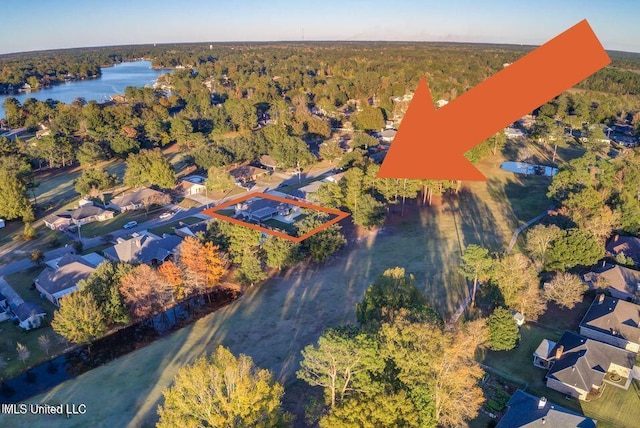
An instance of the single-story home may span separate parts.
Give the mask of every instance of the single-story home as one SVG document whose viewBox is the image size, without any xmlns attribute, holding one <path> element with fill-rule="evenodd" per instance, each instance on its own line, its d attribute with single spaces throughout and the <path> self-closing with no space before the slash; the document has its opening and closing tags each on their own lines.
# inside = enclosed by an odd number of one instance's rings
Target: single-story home
<svg viewBox="0 0 640 428">
<path fill-rule="evenodd" d="M 114 218 L 114 212 L 109 210 L 105 210 L 96 206 L 90 205 L 84 205 L 70 212 L 73 223 L 77 225 L 81 225 L 97 221 L 103 221 Z"/>
<path fill-rule="evenodd" d="M 34 329 L 40 327 L 42 320 L 46 315 L 46 313 L 42 307 L 36 303 L 30 302 L 23 302 L 12 310 L 19 322 L 20 327 L 26 330 Z"/>
<path fill-rule="evenodd" d="M 167 203 L 167 195 L 161 192 L 148 188 L 142 188 L 135 191 L 120 195 L 112 199 L 109 206 L 120 212 L 123 212 L 142 209 L 147 205 L 154 204 L 163 205 Z"/>
<path fill-rule="evenodd" d="M 72 254 L 66 254 L 57 263 L 55 269 L 49 266 L 42 271 L 34 281 L 36 288 L 41 294 L 55 305 L 59 306 L 59 299 L 68 294 L 78 290 L 77 284 L 80 280 L 88 278 L 95 269 L 90 263 L 80 256 Z"/>
<path fill-rule="evenodd" d="M 126 240 L 119 238 L 117 244 L 102 251 L 106 258 L 116 262 L 126 262 L 152 264 L 156 265 L 162 263 L 177 254 L 178 248 L 182 242 L 182 238 L 176 235 L 169 234 L 162 237 L 162 238 L 147 232 L 148 233 L 134 233 L 132 238 Z"/>
<path fill-rule="evenodd" d="M 518 138 L 524 136 L 524 132 L 520 129 L 511 127 L 508 127 L 504 129 L 504 133 L 507 138 Z"/>
<path fill-rule="evenodd" d="M 205 193 L 206 189 L 205 184 L 197 183 L 184 179 L 179 182 L 178 189 L 184 196 L 189 196 L 198 194 Z"/>
<path fill-rule="evenodd" d="M 627 390 L 633 378 L 634 368 L 637 354 L 620 348 L 585 337 L 566 330 L 551 352 L 550 368 L 546 376 L 546 386 L 560 392 L 582 400 L 589 400 L 600 396 L 604 389 L 605 384 Z"/>
<path fill-rule="evenodd" d="M 284 208 L 280 207 L 286 205 L 274 200 L 256 197 L 236 204 L 235 209 L 235 215 L 238 217 L 242 217 L 248 219 L 249 221 L 260 222 L 273 218 L 279 214 L 279 207 L 284 214 Z M 286 212 L 288 215 L 288 210 Z"/>
<path fill-rule="evenodd" d="M 322 185 L 324 181 L 315 181 L 311 183 L 298 189 L 292 194 L 295 196 L 300 197 L 307 200 L 314 201 L 316 200 L 314 195 Z"/>
<path fill-rule="evenodd" d="M 70 211 L 66 211 L 62 212 L 58 212 L 50 215 L 44 218 L 44 225 L 52 230 L 63 230 L 69 227 L 73 222 L 71 216 Z"/>
<path fill-rule="evenodd" d="M 257 180 L 260 177 L 269 174 L 269 171 L 266 169 L 257 167 L 250 165 L 244 165 L 231 169 L 229 172 L 234 179 L 239 183 L 244 183 Z"/>
<path fill-rule="evenodd" d="M 621 254 L 632 259 L 636 265 L 640 265 L 640 238 L 633 236 L 624 236 L 616 235 L 607 243 L 606 250 L 614 257 Z"/>
<path fill-rule="evenodd" d="M 274 158 L 269 155 L 262 155 L 259 160 L 260 164 L 264 166 L 264 167 L 273 171 L 275 171 L 278 165 L 278 163 Z"/>
<path fill-rule="evenodd" d="M 586 274 L 583 277 L 584 281 L 593 289 L 599 282 L 606 284 L 608 289 L 613 297 L 626 300 L 635 300 L 638 293 L 640 293 L 640 271 L 633 270 L 623 266 L 617 265 L 605 264 L 604 266 Z"/>
<path fill-rule="evenodd" d="M 381 140 L 388 143 L 391 143 L 394 139 L 397 133 L 397 131 L 393 129 L 384 129 L 379 133 L 380 135 Z"/>
<path fill-rule="evenodd" d="M 640 352 L 640 306 L 617 298 L 610 297 L 600 294 L 593 302 L 582 320 L 580 324 L 580 335 L 634 352 Z"/>
<path fill-rule="evenodd" d="M 512 396 L 507 403 L 507 410 L 502 417 L 495 428 L 507 428 L 526 427 L 530 428 L 539 427 L 568 428 L 596 428 L 596 421 L 587 417 L 550 402 L 544 397 L 537 397 L 518 389 Z"/>
</svg>

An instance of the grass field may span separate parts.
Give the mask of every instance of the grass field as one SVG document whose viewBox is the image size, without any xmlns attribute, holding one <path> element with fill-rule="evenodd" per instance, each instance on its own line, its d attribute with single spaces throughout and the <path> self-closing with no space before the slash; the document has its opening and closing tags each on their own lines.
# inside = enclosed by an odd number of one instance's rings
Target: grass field
<svg viewBox="0 0 640 428">
<path fill-rule="evenodd" d="M 181 227 L 180 224 L 184 224 L 189 225 L 201 222 L 204 220 L 198 217 L 188 217 L 178 221 L 176 221 L 164 224 L 156 228 L 151 229 L 148 231 L 158 236 L 162 236 L 162 234 L 167 233 L 173 233 L 176 227 Z"/>
<path fill-rule="evenodd" d="M 399 206 L 381 230 L 351 235 L 349 245 L 323 265 L 299 266 L 248 291 L 238 301 L 151 345 L 60 385 L 47 393 L 34 397 L 33 401 L 56 402 L 86 402 L 88 414 L 70 419 L 32 416 L 18 418 L 0 415 L 0 425 L 26 424 L 56 426 L 153 426 L 156 420 L 156 408 L 162 398 L 161 391 L 169 384 L 178 369 L 219 344 L 227 345 L 233 352 L 251 355 L 259 366 L 269 368 L 286 387 L 285 407 L 300 415 L 310 390 L 295 378 L 302 348 L 315 341 L 327 327 L 355 321 L 354 307 L 372 280 L 388 268 L 400 266 L 415 275 L 417 284 L 444 318 L 451 315 L 468 292 L 457 268 L 462 248 L 472 243 L 484 245 L 496 251 L 504 248 L 515 228 L 547 207 L 549 203 L 544 194 L 544 182 L 532 187 L 531 182 L 499 169 L 502 158 L 489 158 L 478 166 L 492 181 L 466 183 L 458 195 L 435 199 L 433 207 L 419 207 L 414 203 L 407 204 L 404 217 L 399 216 Z"/>
<path fill-rule="evenodd" d="M 91 238 L 99 236 L 103 236 L 120 229 L 129 221 L 135 221 L 141 223 L 152 219 L 162 208 L 157 208 L 155 209 L 151 209 L 148 213 L 144 210 L 130 211 L 118 214 L 112 219 L 101 222 L 95 222 L 86 224 L 81 227 L 82 238 Z"/>
<path fill-rule="evenodd" d="M 67 345 L 58 340 L 58 336 L 49 325 L 56 307 L 47 300 L 40 298 L 38 290 L 32 289 L 33 280 L 45 267 L 37 267 L 3 277 L 24 300 L 38 303 L 47 313 L 44 321 L 46 325 L 37 329 L 26 331 L 8 321 L 0 324 L 1 340 L 0 345 L 0 356 L 7 364 L 2 370 L 2 377 L 12 377 L 23 371 L 26 367 L 36 365 L 48 360 L 51 356 L 63 351 Z M 30 352 L 30 356 L 24 363 L 18 360 L 16 348 L 18 342 L 26 346 Z M 48 355 L 38 346 L 38 338 L 42 335 L 46 335 L 50 338 L 51 348 Z"/>
</svg>

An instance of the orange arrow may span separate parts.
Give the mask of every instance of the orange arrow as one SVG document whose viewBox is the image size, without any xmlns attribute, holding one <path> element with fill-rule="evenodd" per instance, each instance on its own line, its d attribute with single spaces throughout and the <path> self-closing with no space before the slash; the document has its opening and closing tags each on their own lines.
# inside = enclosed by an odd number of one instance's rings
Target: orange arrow
<svg viewBox="0 0 640 428">
<path fill-rule="evenodd" d="M 389 178 L 471 180 L 487 180 L 465 157 L 464 153 L 531 111 L 550 100 L 610 63 L 610 59 L 585 19 L 571 28 L 484 81 L 445 106 L 436 110 L 425 78 L 422 78 L 386 157 L 379 170 L 378 177 Z"/>
</svg>

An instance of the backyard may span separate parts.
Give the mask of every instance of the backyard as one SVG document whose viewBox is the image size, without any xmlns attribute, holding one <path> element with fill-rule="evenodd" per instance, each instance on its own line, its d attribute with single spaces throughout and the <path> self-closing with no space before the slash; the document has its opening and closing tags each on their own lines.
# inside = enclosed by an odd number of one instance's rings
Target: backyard
<svg viewBox="0 0 640 428">
<path fill-rule="evenodd" d="M 13 274 L 3 276 L 8 284 L 26 301 L 38 303 L 47 313 L 44 326 L 40 328 L 26 331 L 8 321 L 0 324 L 0 331 L 2 335 L 2 341 L 0 345 L 0 356 L 7 364 L 2 370 L 2 377 L 10 378 L 23 371 L 26 367 L 36 365 L 48 360 L 53 356 L 63 351 L 69 345 L 57 335 L 49 325 L 56 307 L 47 300 L 40 297 L 39 292 L 32 287 L 34 278 L 42 272 L 44 266 L 29 269 Z M 24 362 L 18 360 L 16 348 L 18 342 L 26 346 L 31 354 Z M 50 340 L 51 348 L 46 352 L 39 346 L 38 338 L 45 334 Z"/>
<path fill-rule="evenodd" d="M 599 427 L 617 427 L 636 426 L 640 416 L 640 384 L 636 379 L 627 391 L 607 385 L 601 398 L 591 402 L 584 402 L 573 398 L 567 399 L 566 395 L 546 387 L 544 378 L 546 371 L 532 365 L 533 353 L 542 340 L 546 338 L 557 342 L 563 332 L 534 324 L 525 324 L 521 329 L 522 338 L 517 348 L 513 350 L 496 352 L 487 351 L 478 359 L 486 366 L 486 370 L 513 382 L 519 383 L 530 393 L 540 397 L 544 396 L 550 401 L 572 410 L 576 411 L 597 420 Z M 624 408 L 624 412 L 619 411 Z"/>
<path fill-rule="evenodd" d="M 473 242 L 498 250 L 504 248 L 516 226 L 536 215 L 549 205 L 542 185 L 529 192 L 530 179 L 525 180 L 499 169 L 501 157 L 486 159 L 479 168 L 491 178 L 491 182 L 465 183 L 458 195 L 435 199 L 431 208 L 408 202 L 403 217 L 396 206 L 386 224 L 380 230 L 368 231 L 347 226 L 349 245 L 324 264 L 300 265 L 272 278 L 259 287 L 250 288 L 238 301 L 144 348 L 62 384 L 31 400 L 50 402 L 85 402 L 91 411 L 71 419 L 47 419 L 47 426 L 85 426 L 98 424 L 108 426 L 153 426 L 156 420 L 156 408 L 162 397 L 161 392 L 171 381 L 177 370 L 220 344 L 227 346 L 234 352 L 251 355 L 259 366 L 269 368 L 286 387 L 285 407 L 300 416 L 310 392 L 306 386 L 295 378 L 302 347 L 316 341 L 323 330 L 329 327 L 355 321 L 354 307 L 374 278 L 388 268 L 398 266 L 415 275 L 417 284 L 444 318 L 448 318 L 468 293 L 457 268 L 462 248 Z M 38 424 L 44 422 L 39 416 L 29 416 L 19 422 Z M 524 198 L 533 201 L 526 210 L 515 209 Z M 16 423 L 17 419 L 2 415 L 0 423 Z M 515 189 L 507 194 L 504 190 L 508 185 Z"/>
<path fill-rule="evenodd" d="M 202 222 L 204 219 L 197 217 L 190 216 L 192 217 L 187 217 L 178 221 L 166 223 L 158 227 L 151 229 L 148 231 L 158 236 L 162 236 L 164 234 L 174 233 L 175 227 L 181 227 L 184 225 L 190 225 Z"/>
</svg>

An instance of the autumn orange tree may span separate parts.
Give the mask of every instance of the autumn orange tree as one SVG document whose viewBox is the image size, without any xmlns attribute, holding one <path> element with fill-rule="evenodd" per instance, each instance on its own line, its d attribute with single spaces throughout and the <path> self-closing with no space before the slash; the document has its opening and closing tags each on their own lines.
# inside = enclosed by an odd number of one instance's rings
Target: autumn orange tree
<svg viewBox="0 0 640 428">
<path fill-rule="evenodd" d="M 185 282 L 185 290 L 187 294 L 198 293 L 209 293 L 217 286 L 225 271 L 225 263 L 218 250 L 218 247 L 209 242 L 203 243 L 197 239 L 192 237 L 187 237 L 180 246 L 178 263 L 184 272 Z"/>
<path fill-rule="evenodd" d="M 143 318 L 163 310 L 171 300 L 171 290 L 166 282 L 162 281 L 157 271 L 148 265 L 143 264 L 138 266 L 132 271 L 124 275 L 121 279 L 120 291 L 124 299 L 126 305 L 132 316 L 139 318 Z"/>
<path fill-rule="evenodd" d="M 164 280 L 171 289 L 173 298 L 176 300 L 181 300 L 186 297 L 185 284 L 182 271 L 175 262 L 170 260 L 163 263 L 158 269 L 158 274 L 161 280 Z"/>
</svg>

